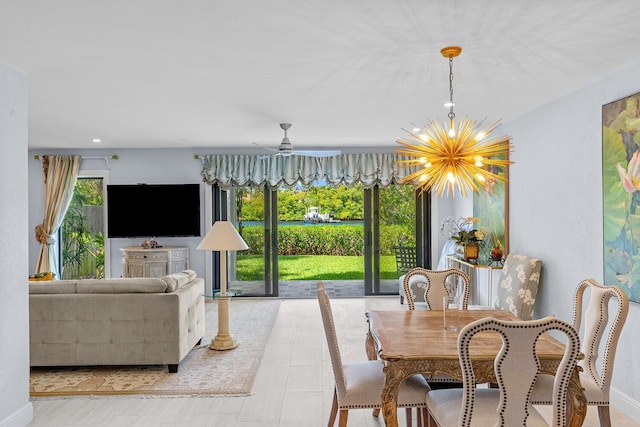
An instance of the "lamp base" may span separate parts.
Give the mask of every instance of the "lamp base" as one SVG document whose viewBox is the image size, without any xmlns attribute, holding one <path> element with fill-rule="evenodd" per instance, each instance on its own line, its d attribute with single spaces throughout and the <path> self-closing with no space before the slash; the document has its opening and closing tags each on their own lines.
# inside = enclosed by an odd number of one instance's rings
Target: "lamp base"
<svg viewBox="0 0 640 427">
<path fill-rule="evenodd" d="M 222 296 L 217 299 L 218 305 L 218 333 L 212 341 L 209 349 L 218 350 L 230 350 L 237 347 L 238 343 L 229 332 L 229 302 L 231 297 L 228 296 Z M 222 294 L 226 295 L 226 292 Z"/>
<path fill-rule="evenodd" d="M 238 343 L 231 335 L 223 336 L 218 335 L 212 340 L 209 348 L 213 350 L 217 350 L 221 351 L 235 349 L 238 345 Z"/>
</svg>

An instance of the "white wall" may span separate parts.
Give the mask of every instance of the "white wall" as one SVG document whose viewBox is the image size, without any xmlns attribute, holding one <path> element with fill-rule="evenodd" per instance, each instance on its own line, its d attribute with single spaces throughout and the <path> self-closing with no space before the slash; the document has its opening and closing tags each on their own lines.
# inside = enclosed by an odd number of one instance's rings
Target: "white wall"
<svg viewBox="0 0 640 427">
<path fill-rule="evenodd" d="M 24 213 L 28 211 L 27 184 L 27 138 L 28 134 L 27 85 L 25 74 L 13 68 L 0 64 L 0 145 L 2 152 L 0 160 L 0 261 L 2 276 L 0 283 L 0 364 L 0 426 L 24 426 L 33 419 L 33 409 L 29 399 L 29 350 L 28 289 L 26 285 L 29 271 L 27 261 L 27 219 Z"/>
<path fill-rule="evenodd" d="M 543 107 L 505 124 L 503 132 L 512 136 L 515 149 L 512 158 L 515 162 L 510 169 L 509 207 L 510 211 L 510 252 L 527 254 L 542 259 L 543 268 L 536 308 L 536 318 L 554 313 L 562 319 L 571 321 L 572 295 L 579 281 L 590 277 L 602 282 L 603 275 L 602 145 L 601 116 L 602 105 L 640 91 L 640 62 Z M 630 312 L 619 342 L 613 381 L 612 404 L 640 422 L 640 364 L 637 360 L 640 348 L 636 333 L 640 323 L 640 304 L 630 303 Z"/>
</svg>

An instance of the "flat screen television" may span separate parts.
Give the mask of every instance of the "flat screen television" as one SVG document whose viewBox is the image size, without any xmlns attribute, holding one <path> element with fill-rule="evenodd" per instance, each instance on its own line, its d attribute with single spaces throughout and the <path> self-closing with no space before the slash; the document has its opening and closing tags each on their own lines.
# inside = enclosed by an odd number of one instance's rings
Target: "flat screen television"
<svg viewBox="0 0 640 427">
<path fill-rule="evenodd" d="M 201 236 L 200 213 L 200 184 L 195 184 L 140 184 L 136 185 L 107 185 L 107 216 L 108 238 L 117 238 L 144 237 L 144 238 L 182 236 Z"/>
</svg>

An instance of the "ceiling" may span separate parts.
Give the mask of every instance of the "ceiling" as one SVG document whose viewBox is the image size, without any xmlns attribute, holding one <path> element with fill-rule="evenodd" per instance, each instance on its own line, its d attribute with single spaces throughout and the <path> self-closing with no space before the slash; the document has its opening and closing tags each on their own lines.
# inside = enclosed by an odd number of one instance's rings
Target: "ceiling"
<svg viewBox="0 0 640 427">
<path fill-rule="evenodd" d="M 206 149 L 231 148 L 253 153 L 263 151 L 252 143 L 276 147 L 282 138 L 281 121 L 294 123 L 288 134 L 295 148 L 350 147 L 392 147 L 413 123 L 421 125 L 432 119 L 446 120 L 447 110 L 442 104 L 448 99 L 448 62 L 438 52 L 447 45 L 462 45 L 462 54 L 453 61 L 456 116 L 505 122 L 560 97 L 640 58 L 640 3 L 635 0 L 532 1 L 528 0 L 281 0 L 259 1 L 217 0 L 112 0 L 108 1 L 70 0 L 2 0 L 0 7 L 0 61 L 26 71 L 29 89 L 29 149 L 190 147 Z"/>
</svg>

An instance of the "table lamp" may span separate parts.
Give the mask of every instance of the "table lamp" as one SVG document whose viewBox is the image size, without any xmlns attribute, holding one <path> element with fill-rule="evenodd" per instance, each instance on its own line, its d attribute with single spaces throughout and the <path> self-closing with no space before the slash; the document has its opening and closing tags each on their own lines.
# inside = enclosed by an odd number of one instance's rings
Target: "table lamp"
<svg viewBox="0 0 640 427">
<path fill-rule="evenodd" d="M 229 350 L 237 347 L 238 343 L 229 332 L 229 302 L 231 295 L 227 295 L 227 259 L 226 255 L 227 251 L 235 251 L 248 249 L 248 246 L 236 230 L 233 224 L 227 221 L 216 221 L 196 249 L 215 251 L 220 251 L 220 280 L 221 278 L 220 292 L 218 300 L 218 333 L 211 343 L 210 348 L 216 350 Z"/>
</svg>

